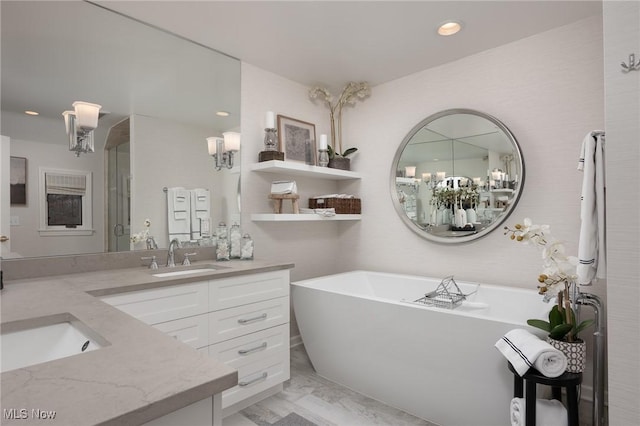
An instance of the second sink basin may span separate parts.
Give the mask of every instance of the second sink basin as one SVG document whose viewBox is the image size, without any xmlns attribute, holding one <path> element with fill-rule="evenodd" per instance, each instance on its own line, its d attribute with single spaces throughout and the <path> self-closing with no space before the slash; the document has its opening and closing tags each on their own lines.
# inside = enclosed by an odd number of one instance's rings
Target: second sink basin
<svg viewBox="0 0 640 426">
<path fill-rule="evenodd" d="M 152 276 L 161 278 L 194 274 L 205 272 L 210 272 L 218 269 L 219 267 L 217 265 L 209 264 L 203 264 L 199 265 L 194 265 L 183 267 L 165 268 L 161 271 L 153 271 Z"/>
</svg>

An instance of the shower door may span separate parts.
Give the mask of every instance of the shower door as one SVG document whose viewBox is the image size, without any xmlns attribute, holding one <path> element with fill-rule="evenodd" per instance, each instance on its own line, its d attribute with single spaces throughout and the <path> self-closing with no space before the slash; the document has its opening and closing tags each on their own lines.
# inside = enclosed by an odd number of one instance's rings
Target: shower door
<svg viewBox="0 0 640 426">
<path fill-rule="evenodd" d="M 107 201 L 108 223 L 108 251 L 110 252 L 130 250 L 130 145 L 129 141 L 124 141 L 107 149 L 108 189 Z"/>
</svg>

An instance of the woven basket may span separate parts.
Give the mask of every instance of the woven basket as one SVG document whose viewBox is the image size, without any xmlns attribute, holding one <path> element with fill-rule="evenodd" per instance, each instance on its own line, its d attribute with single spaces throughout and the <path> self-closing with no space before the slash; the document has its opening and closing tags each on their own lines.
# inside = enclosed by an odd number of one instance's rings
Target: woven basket
<svg viewBox="0 0 640 426">
<path fill-rule="evenodd" d="M 361 214 L 361 200 L 358 198 L 309 198 L 309 208 L 313 209 L 320 208 L 334 208 L 337 215 L 338 214 Z"/>
</svg>

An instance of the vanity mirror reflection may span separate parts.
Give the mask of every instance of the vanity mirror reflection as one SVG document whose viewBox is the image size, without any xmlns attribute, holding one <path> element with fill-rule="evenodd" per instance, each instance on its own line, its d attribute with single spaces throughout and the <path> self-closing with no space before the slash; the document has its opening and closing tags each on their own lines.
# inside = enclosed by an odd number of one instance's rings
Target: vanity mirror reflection
<svg viewBox="0 0 640 426">
<path fill-rule="evenodd" d="M 146 243 L 131 244 L 130 236 L 145 230 L 145 220 L 150 219 L 149 231 L 161 249 L 168 247 L 168 205 L 165 187 L 208 190 L 210 197 L 210 222 L 214 227 L 219 221 L 240 222 L 238 197 L 240 172 L 239 154 L 234 168 L 216 171 L 214 161 L 208 152 L 206 138 L 240 130 L 240 64 L 238 60 L 88 2 L 49 1 L 45 2 L 1 2 L 2 130 L 2 155 L 27 158 L 26 205 L 6 206 L 9 197 L 2 197 L 2 220 L 2 235 L 10 235 L 10 251 L 3 246 L 2 257 L 30 257 L 144 249 Z M 42 225 L 40 176 L 45 169 L 90 174 L 92 183 L 91 191 L 92 229 L 81 236 L 73 226 L 46 234 Z M 74 101 L 92 102 L 103 106 L 95 134 L 95 152 L 76 156 L 70 150 L 61 112 L 71 109 Z M 2 193 L 9 191 L 8 172 L 2 171 Z M 26 110 L 36 111 L 39 116 L 25 115 Z"/>
<path fill-rule="evenodd" d="M 393 161 L 390 183 L 392 200 L 396 211 L 407 226 L 423 238 L 440 243 L 458 243 L 471 241 L 486 235 L 500 226 L 513 210 L 521 194 L 524 181 L 524 161 L 516 139 L 505 125 L 491 115 L 468 109 L 451 109 L 429 116 L 413 128 L 402 141 Z"/>
</svg>

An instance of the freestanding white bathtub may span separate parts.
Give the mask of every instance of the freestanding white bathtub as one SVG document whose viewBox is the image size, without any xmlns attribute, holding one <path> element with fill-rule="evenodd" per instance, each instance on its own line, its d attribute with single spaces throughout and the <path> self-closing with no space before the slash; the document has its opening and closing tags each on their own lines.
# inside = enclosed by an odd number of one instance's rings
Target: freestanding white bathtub
<svg viewBox="0 0 640 426">
<path fill-rule="evenodd" d="M 513 390 L 513 378 L 507 367 L 507 361 L 493 346 L 499 338 L 513 328 L 525 328 L 541 336 L 540 331 L 525 325 L 528 318 L 545 318 L 550 308 L 534 290 L 529 290 L 457 281 L 462 293 L 473 293 L 458 307 L 452 310 L 409 303 L 436 289 L 441 279 L 362 271 L 355 271 L 291 283 L 293 304 L 302 339 L 315 370 L 323 377 L 426 420 L 445 426 L 493 426 L 509 424 L 509 406 Z"/>
</svg>

